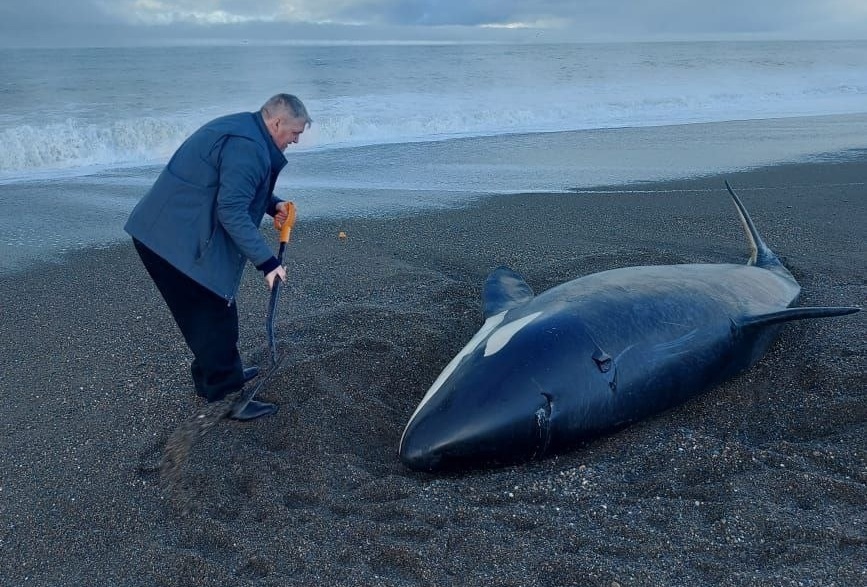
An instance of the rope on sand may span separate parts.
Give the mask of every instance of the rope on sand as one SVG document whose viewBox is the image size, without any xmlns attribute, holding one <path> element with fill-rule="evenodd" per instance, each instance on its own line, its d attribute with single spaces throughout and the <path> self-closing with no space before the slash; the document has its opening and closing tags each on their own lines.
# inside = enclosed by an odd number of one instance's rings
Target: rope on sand
<svg viewBox="0 0 867 587">
<path fill-rule="evenodd" d="M 726 191 L 721 188 L 659 189 L 605 189 L 581 188 L 575 187 L 568 191 L 579 194 L 655 194 L 678 193 L 715 192 Z M 770 186 L 738 187 L 738 191 L 744 192 L 750 191 L 800 189 L 819 187 L 845 187 L 862 186 L 867 185 L 867 182 L 849 182 L 845 183 L 824 183 L 804 185 Z"/>
</svg>

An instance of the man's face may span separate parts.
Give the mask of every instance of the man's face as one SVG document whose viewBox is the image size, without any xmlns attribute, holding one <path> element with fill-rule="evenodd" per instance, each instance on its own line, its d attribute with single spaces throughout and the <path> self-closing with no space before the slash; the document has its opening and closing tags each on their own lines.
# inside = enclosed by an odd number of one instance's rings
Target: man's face
<svg viewBox="0 0 867 587">
<path fill-rule="evenodd" d="M 278 148 L 282 151 L 286 149 L 291 144 L 297 143 L 301 134 L 304 132 L 306 125 L 303 118 L 289 118 L 277 117 L 271 120 L 269 127 L 270 132 L 273 139 Z"/>
</svg>

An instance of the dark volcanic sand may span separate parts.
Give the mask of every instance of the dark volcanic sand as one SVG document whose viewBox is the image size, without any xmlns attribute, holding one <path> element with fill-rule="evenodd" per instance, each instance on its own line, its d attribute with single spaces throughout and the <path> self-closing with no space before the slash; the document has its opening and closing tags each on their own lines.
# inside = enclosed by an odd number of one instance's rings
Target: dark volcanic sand
<svg viewBox="0 0 867 587">
<path fill-rule="evenodd" d="M 790 324 L 757 367 L 692 402 L 564 455 L 512 468 L 445 476 L 411 473 L 397 461 L 396 447 L 405 422 L 437 374 L 481 325 L 479 292 L 487 272 L 504 263 L 523 273 L 537 292 L 579 275 L 620 266 L 689 262 L 746 262 L 748 245 L 720 177 L 629 187 L 642 193 L 500 196 L 464 209 L 398 219 L 308 223 L 301 212 L 286 263 L 292 278 L 282 298 L 277 337 L 287 360 L 261 395 L 282 405 L 277 416 L 246 424 L 213 419 L 221 405 L 207 407 L 194 397 L 188 378 L 188 351 L 129 244 L 82 252 L 2 278 L 0 437 L 0 584 L 153 586 L 420 585 L 580 586 L 647 585 L 854 585 L 867 583 L 867 384 L 867 312 L 841 318 Z M 803 305 L 863 305 L 867 296 L 867 158 L 852 162 L 783 166 L 729 175 L 767 242 L 786 262 L 803 287 Z M 249 269 L 241 294 L 242 352 L 250 364 L 266 360 L 263 321 L 268 294 L 259 275 Z"/>
</svg>

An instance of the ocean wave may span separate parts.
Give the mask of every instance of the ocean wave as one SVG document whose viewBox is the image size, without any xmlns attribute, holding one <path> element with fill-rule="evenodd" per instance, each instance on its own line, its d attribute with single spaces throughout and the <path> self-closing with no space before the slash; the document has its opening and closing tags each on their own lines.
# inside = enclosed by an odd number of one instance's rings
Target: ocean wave
<svg viewBox="0 0 867 587">
<path fill-rule="evenodd" d="M 309 101 L 308 108 L 314 113 L 315 123 L 305 134 L 296 149 L 328 149 L 505 134 L 625 127 L 657 126 L 763 118 L 863 113 L 867 85 L 849 82 L 805 87 L 752 88 L 747 84 L 711 87 L 689 83 L 641 87 L 625 84 L 596 87 L 550 88 L 546 90 L 524 87 L 508 92 L 500 90 L 463 95 L 407 94 L 353 96 Z M 51 172 L 66 173 L 95 168 L 139 166 L 164 162 L 187 135 L 208 119 L 184 114 L 107 120 L 103 123 L 72 117 L 48 123 L 4 121 L 0 128 L 0 181 Z"/>
<path fill-rule="evenodd" d="M 171 153 L 190 129 L 178 120 L 149 118 L 108 121 L 104 124 L 89 123 L 73 118 L 41 125 L 32 123 L 13 126 L 0 130 L 0 174 L 8 174 L 18 171 L 54 169 L 58 170 L 107 165 L 141 164 L 162 158 Z"/>
</svg>

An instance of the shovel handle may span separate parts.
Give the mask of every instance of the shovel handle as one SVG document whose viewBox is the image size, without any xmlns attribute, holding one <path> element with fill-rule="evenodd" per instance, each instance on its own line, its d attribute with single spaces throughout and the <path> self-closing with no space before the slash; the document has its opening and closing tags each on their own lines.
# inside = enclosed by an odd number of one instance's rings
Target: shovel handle
<svg viewBox="0 0 867 587">
<path fill-rule="evenodd" d="M 290 235 L 296 219 L 296 208 L 293 202 L 288 202 L 286 207 L 287 217 L 285 221 L 280 225 L 275 217 L 274 224 L 275 229 L 280 231 L 279 243 L 286 243 L 289 241 Z"/>
</svg>

